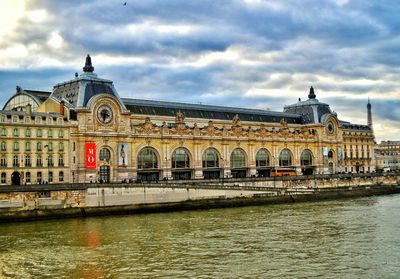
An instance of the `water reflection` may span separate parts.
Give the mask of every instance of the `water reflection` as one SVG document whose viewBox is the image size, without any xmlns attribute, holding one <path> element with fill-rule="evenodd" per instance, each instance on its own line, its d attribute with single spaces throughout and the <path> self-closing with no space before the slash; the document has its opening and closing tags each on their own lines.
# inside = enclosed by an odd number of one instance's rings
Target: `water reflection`
<svg viewBox="0 0 400 279">
<path fill-rule="evenodd" d="M 273 277 L 280 278 L 377 278 L 395 278 L 400 272 L 399 230 L 400 195 L 340 201 L 252 207 L 129 216 L 108 217 L 68 220 L 59 220 L 17 224 L 3 224 L 0 228 L 0 277 L 81 278 L 265 278 Z"/>
</svg>

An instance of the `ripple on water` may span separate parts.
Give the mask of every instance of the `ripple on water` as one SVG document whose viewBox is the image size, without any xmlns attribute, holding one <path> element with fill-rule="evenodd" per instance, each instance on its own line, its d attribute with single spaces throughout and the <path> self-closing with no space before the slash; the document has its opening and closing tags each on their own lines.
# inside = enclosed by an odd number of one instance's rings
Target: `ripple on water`
<svg viewBox="0 0 400 279">
<path fill-rule="evenodd" d="M 46 221 L 16 224 L 4 224 L 0 226 L 0 277 L 11 278 L 233 278 L 396 278 L 400 272 L 400 223 L 400 195 L 326 202 L 250 207 L 129 216 Z"/>
</svg>

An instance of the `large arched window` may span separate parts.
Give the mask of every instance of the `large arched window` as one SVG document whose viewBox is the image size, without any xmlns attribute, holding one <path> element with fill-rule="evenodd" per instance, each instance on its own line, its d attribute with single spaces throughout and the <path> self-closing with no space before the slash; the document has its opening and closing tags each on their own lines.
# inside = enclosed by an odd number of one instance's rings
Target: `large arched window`
<svg viewBox="0 0 400 279">
<path fill-rule="evenodd" d="M 212 148 L 208 148 L 204 153 L 203 156 L 203 160 L 202 162 L 203 168 L 218 168 L 219 166 L 219 159 L 218 154 L 216 150 Z"/>
<path fill-rule="evenodd" d="M 151 148 L 146 147 L 141 150 L 138 155 L 138 161 L 137 159 L 138 165 L 138 169 L 154 169 L 158 168 L 157 156 L 154 150 Z"/>
<path fill-rule="evenodd" d="M 303 151 L 301 155 L 301 166 L 308 166 L 312 165 L 312 152 L 309 150 L 307 149 Z"/>
<path fill-rule="evenodd" d="M 241 168 L 246 167 L 246 163 L 245 154 L 243 150 L 238 148 L 232 151 L 230 161 L 231 163 L 231 168 Z"/>
<path fill-rule="evenodd" d="M 256 167 L 264 167 L 269 166 L 270 162 L 268 151 L 265 149 L 261 149 L 257 152 L 256 157 Z"/>
<path fill-rule="evenodd" d="M 100 155 L 99 156 L 101 161 L 109 161 L 111 159 L 111 155 L 110 151 L 106 148 L 102 148 L 100 151 Z"/>
<path fill-rule="evenodd" d="M 172 156 L 172 168 L 190 168 L 190 162 L 189 155 L 186 149 L 182 148 L 179 148 L 175 150 Z"/>
<path fill-rule="evenodd" d="M 292 157 L 291 152 L 287 149 L 283 149 L 280 154 L 279 157 L 279 166 L 291 166 L 292 164 Z"/>
</svg>

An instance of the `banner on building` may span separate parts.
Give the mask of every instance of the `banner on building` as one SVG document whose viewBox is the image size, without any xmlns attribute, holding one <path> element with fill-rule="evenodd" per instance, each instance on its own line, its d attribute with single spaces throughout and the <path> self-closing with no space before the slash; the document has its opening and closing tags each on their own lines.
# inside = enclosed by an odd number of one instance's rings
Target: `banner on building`
<svg viewBox="0 0 400 279">
<path fill-rule="evenodd" d="M 129 145 L 126 143 L 119 143 L 118 148 L 118 165 L 121 166 L 127 166 L 128 164 L 128 163 Z"/>
<path fill-rule="evenodd" d="M 86 143 L 86 168 L 89 169 L 95 169 L 96 167 L 96 144 L 93 142 L 88 142 L 90 143 Z"/>
</svg>

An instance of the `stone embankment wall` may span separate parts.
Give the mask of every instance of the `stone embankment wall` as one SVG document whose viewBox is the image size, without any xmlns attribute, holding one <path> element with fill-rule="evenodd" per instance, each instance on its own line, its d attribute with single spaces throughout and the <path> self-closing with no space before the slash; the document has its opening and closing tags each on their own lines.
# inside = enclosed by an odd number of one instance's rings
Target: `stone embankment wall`
<svg viewBox="0 0 400 279">
<path fill-rule="evenodd" d="M 392 174 L 367 174 L 363 175 L 329 175 L 274 178 L 259 178 L 231 179 L 214 181 L 198 180 L 135 184 L 78 184 L 22 186 L 0 187 L 0 222 L 44 218 L 73 217 L 95 215 L 116 214 L 203 208 L 220 207 L 304 201 L 394 193 L 400 193 L 400 175 Z"/>
</svg>

